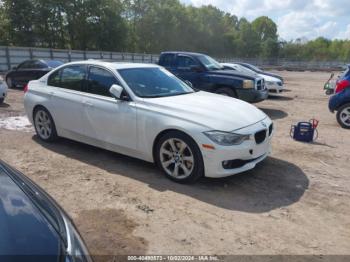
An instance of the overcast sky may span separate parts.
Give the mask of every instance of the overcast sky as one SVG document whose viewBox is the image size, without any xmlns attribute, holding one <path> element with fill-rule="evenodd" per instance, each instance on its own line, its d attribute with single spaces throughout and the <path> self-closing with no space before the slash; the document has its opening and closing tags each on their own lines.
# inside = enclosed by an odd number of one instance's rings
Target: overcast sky
<svg viewBox="0 0 350 262">
<path fill-rule="evenodd" d="M 199 6 L 206 4 L 212 4 L 220 9 L 236 15 L 239 17 L 245 17 L 251 21 L 257 17 L 265 15 L 271 18 L 277 23 L 279 36 L 286 40 L 295 39 L 301 37 L 305 37 L 310 40 L 320 36 L 323 36 L 332 39 L 350 39 L 350 0 L 205 0 L 179 0 L 184 3 Z"/>
</svg>

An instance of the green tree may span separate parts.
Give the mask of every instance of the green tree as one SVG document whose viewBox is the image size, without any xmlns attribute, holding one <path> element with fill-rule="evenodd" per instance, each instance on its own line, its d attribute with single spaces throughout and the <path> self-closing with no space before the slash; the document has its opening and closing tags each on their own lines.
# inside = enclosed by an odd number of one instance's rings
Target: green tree
<svg viewBox="0 0 350 262">
<path fill-rule="evenodd" d="M 8 35 L 10 44 L 24 46 L 35 46 L 36 44 L 35 25 L 34 21 L 35 21 L 36 14 L 34 6 L 34 0 L 4 0 L 3 2 L 5 11 L 8 21 Z"/>
</svg>

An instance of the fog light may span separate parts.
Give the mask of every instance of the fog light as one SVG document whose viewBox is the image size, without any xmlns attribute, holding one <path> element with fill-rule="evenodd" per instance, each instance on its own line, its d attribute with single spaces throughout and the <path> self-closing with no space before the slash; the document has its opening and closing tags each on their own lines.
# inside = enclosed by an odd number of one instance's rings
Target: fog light
<svg viewBox="0 0 350 262">
<path fill-rule="evenodd" d="M 223 161 L 222 164 L 224 169 L 227 169 L 230 163 L 230 161 Z"/>
</svg>

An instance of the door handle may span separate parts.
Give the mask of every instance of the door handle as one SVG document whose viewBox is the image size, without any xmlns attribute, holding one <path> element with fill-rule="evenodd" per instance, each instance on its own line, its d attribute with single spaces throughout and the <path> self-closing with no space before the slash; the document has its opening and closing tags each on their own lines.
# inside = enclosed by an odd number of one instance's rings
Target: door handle
<svg viewBox="0 0 350 262">
<path fill-rule="evenodd" d="M 93 107 L 93 104 L 89 102 L 85 101 L 83 103 L 84 105 L 89 107 Z"/>
</svg>

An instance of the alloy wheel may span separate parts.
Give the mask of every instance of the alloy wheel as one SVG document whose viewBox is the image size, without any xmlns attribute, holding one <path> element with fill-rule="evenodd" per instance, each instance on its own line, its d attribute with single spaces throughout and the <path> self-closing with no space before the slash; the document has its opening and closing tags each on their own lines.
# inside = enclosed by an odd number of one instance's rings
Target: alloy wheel
<svg viewBox="0 0 350 262">
<path fill-rule="evenodd" d="M 52 124 L 49 116 L 47 112 L 43 110 L 38 110 L 35 115 L 35 124 L 36 130 L 38 134 L 41 138 L 45 140 L 49 139 L 52 133 Z"/>
<path fill-rule="evenodd" d="M 160 161 L 163 168 L 167 174 L 177 179 L 182 179 L 186 178 L 190 176 L 194 168 L 195 163 L 193 154 L 190 148 L 183 140 L 176 138 L 171 138 L 163 142 L 161 146 L 160 151 Z"/>
<path fill-rule="evenodd" d="M 350 106 L 348 107 L 343 108 L 341 112 L 340 113 L 340 119 L 342 123 L 346 126 L 349 126 L 350 128 Z"/>
</svg>

